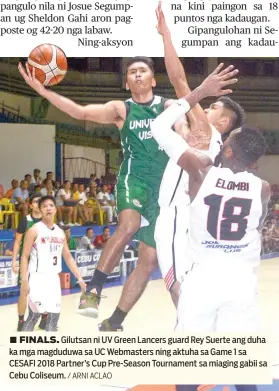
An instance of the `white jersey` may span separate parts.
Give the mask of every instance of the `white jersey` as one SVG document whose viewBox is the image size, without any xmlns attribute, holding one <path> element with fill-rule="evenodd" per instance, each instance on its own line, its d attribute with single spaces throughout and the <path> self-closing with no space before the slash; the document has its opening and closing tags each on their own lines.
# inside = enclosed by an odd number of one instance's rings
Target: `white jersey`
<svg viewBox="0 0 279 391">
<path fill-rule="evenodd" d="M 182 169 L 175 163 L 170 159 L 166 167 L 161 183 L 159 195 L 159 207 L 167 207 L 171 204 L 174 205 L 178 205 L 182 202 L 190 204 L 190 200 L 187 194 L 188 190 L 189 177 L 187 172 Z M 213 162 L 220 151 L 222 145 L 222 141 L 221 134 L 211 124 L 212 134 L 209 149 L 201 152 L 210 157 Z"/>
<path fill-rule="evenodd" d="M 191 260 L 195 263 L 206 263 L 217 262 L 221 261 L 224 264 L 245 264 L 253 267 L 258 265 L 260 261 L 261 242 L 258 230 L 260 220 L 262 213 L 262 202 L 261 198 L 262 184 L 261 179 L 248 172 L 233 173 L 229 168 L 222 168 L 212 167 L 206 176 L 195 198 L 190 205 L 189 210 L 189 243 L 191 256 Z"/>
<path fill-rule="evenodd" d="M 54 225 L 53 229 L 48 228 L 43 222 L 37 222 L 34 226 L 37 232 L 37 237 L 32 247 L 30 256 L 29 265 L 29 273 L 31 274 L 35 273 L 46 274 L 59 274 L 62 270 L 62 253 L 65 240 L 65 235 L 62 229 L 55 224 Z"/>
</svg>

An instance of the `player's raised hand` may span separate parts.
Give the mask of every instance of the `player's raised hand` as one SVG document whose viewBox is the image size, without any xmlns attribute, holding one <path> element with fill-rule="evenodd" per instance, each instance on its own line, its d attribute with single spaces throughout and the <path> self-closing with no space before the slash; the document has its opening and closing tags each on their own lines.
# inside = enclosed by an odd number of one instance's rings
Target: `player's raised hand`
<svg viewBox="0 0 279 391">
<path fill-rule="evenodd" d="M 169 32 L 165 19 L 164 14 L 161 7 L 162 3 L 160 0 L 157 8 L 155 12 L 156 12 L 157 21 L 157 25 L 156 27 L 159 34 L 163 36 L 167 33 Z"/>
<path fill-rule="evenodd" d="M 224 89 L 224 88 L 236 83 L 237 83 L 238 79 L 234 77 L 240 72 L 236 68 L 235 70 L 233 65 L 231 65 L 226 68 L 222 70 L 225 64 L 221 63 L 217 67 L 204 81 L 200 86 L 204 97 L 213 96 L 217 97 L 225 95 L 232 93 L 232 89 Z"/>
<path fill-rule="evenodd" d="M 26 62 L 26 66 L 25 70 L 23 66 L 20 62 L 18 65 L 18 69 L 20 73 L 24 79 L 26 83 L 38 93 L 40 94 L 41 92 L 45 90 L 45 88 L 40 81 L 37 80 L 35 76 L 35 69 L 33 66 L 32 72 L 33 73 L 31 73 L 27 63 Z"/>
</svg>

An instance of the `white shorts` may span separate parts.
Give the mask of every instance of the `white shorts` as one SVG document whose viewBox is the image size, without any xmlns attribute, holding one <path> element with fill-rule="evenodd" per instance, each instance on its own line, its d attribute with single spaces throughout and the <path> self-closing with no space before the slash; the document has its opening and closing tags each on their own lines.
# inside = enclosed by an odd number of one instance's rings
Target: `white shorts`
<svg viewBox="0 0 279 391">
<path fill-rule="evenodd" d="M 176 331 L 199 332 L 249 332 L 258 331 L 260 327 L 257 294 L 257 276 L 251 268 L 219 267 L 212 267 L 212 265 L 194 265 L 192 270 L 187 273 L 181 286 L 177 314 L 177 322 Z"/>
<path fill-rule="evenodd" d="M 60 279 L 58 274 L 53 274 L 49 275 L 36 273 L 31 273 L 29 279 L 29 306 L 33 312 L 40 313 L 60 313 L 61 301 L 61 290 Z"/>
<path fill-rule="evenodd" d="M 189 208 L 187 204 L 186 205 L 165 207 L 161 208 L 159 216 L 156 223 L 155 232 L 155 237 L 158 261 L 161 272 L 167 288 L 169 290 L 176 281 L 182 282 L 184 274 L 192 267 L 189 264 L 189 257 L 187 256 L 188 228 L 188 218 Z"/>
</svg>

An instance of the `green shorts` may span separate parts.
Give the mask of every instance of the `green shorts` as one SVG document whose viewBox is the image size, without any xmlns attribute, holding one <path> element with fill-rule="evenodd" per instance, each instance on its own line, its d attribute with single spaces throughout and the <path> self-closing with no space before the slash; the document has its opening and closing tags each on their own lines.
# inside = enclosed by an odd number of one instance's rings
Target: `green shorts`
<svg viewBox="0 0 279 391">
<path fill-rule="evenodd" d="M 128 187 L 122 182 L 116 186 L 116 202 L 117 212 L 119 213 L 123 210 L 128 209 L 132 209 L 137 211 L 147 219 L 147 210 L 149 205 L 149 201 L 152 195 L 150 191 L 146 186 L 142 186 L 138 183 L 134 183 Z"/>
<path fill-rule="evenodd" d="M 137 180 L 131 181 L 130 178 L 128 188 L 124 181 L 118 181 L 116 189 L 116 204 L 118 213 L 126 209 L 132 209 L 138 211 L 142 217 L 143 225 L 136 234 L 135 238 L 149 246 L 156 248 L 155 244 L 154 233 L 156 221 L 159 213 L 158 196 L 156 189 L 148 185 L 142 181 Z"/>
<path fill-rule="evenodd" d="M 147 226 L 142 226 L 134 236 L 134 238 L 141 242 L 142 242 L 148 246 L 152 247 L 152 248 L 156 249 L 156 245 L 154 236 L 156 223 L 158 215 L 157 215 L 153 213 L 153 215 L 154 217 L 149 220 L 149 225 Z"/>
</svg>

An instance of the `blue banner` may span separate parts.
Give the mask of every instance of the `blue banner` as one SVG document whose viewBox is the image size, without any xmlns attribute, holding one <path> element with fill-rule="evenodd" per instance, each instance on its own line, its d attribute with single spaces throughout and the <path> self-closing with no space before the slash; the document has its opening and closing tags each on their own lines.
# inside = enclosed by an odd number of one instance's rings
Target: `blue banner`
<svg viewBox="0 0 279 391">
<path fill-rule="evenodd" d="M 0 290 L 7 288 L 17 287 L 17 275 L 12 272 L 12 258 L 10 257 L 0 257 Z"/>
<path fill-rule="evenodd" d="M 70 251 L 77 264 L 80 273 L 85 282 L 90 281 L 93 275 L 95 269 L 99 261 L 102 251 L 102 250 L 93 249 L 89 251 Z M 120 266 L 116 266 L 112 273 L 108 276 L 108 280 L 121 277 L 121 270 Z M 68 269 L 65 263 L 63 266 L 63 270 Z"/>
</svg>

